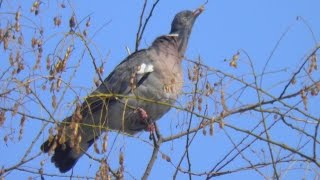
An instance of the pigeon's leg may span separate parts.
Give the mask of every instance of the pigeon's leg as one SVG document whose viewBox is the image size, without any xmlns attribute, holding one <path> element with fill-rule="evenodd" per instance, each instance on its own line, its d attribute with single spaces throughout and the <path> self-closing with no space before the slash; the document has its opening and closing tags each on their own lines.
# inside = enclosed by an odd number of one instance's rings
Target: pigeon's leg
<svg viewBox="0 0 320 180">
<path fill-rule="evenodd" d="M 150 123 L 149 121 L 147 112 L 142 108 L 138 108 L 137 111 L 139 112 L 141 119 L 147 126 L 146 130 L 152 133 L 155 131 L 155 127 L 154 123 Z"/>
</svg>

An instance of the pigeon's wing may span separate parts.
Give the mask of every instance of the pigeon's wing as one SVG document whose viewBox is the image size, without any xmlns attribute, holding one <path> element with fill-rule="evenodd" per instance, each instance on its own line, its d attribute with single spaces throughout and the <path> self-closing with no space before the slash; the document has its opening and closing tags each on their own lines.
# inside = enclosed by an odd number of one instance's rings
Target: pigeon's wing
<svg viewBox="0 0 320 180">
<path fill-rule="evenodd" d="M 148 54 L 148 50 L 144 49 L 134 53 L 129 56 L 124 60 L 115 68 L 98 88 L 90 95 L 86 99 L 82 106 L 82 115 L 85 116 L 89 113 L 95 113 L 108 104 L 112 103 L 116 98 L 121 99 L 121 97 L 115 97 L 112 95 L 120 95 L 125 96 L 131 93 L 132 88 L 136 88 L 142 84 L 148 77 L 153 71 L 153 67 L 152 62 L 153 61 Z"/>
<path fill-rule="evenodd" d="M 101 85 L 97 90 L 101 92 L 106 92 L 111 91 L 112 93 L 125 95 L 129 93 L 129 92 L 133 87 L 132 88 L 133 85 L 137 86 L 142 83 L 141 80 L 145 79 L 147 75 L 153 71 L 152 60 L 149 56 L 148 54 L 148 50 L 141 50 L 129 56 L 117 66 L 113 72 L 106 78 L 104 82 L 105 86 Z M 104 89 L 107 88 L 109 89 Z"/>
</svg>

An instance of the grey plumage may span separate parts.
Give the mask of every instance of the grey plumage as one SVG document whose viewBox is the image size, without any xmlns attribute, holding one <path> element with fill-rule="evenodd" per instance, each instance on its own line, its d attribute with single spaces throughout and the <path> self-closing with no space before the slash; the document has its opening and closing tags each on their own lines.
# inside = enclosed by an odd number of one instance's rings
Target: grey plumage
<svg viewBox="0 0 320 180">
<path fill-rule="evenodd" d="M 42 151 L 47 152 L 53 151 L 52 161 L 61 172 L 66 172 L 72 168 L 80 157 L 84 154 L 98 136 L 107 129 L 119 131 L 119 132 L 132 135 L 142 130 L 146 130 L 152 123 L 161 118 L 164 114 L 170 110 L 170 106 L 164 104 L 174 104 L 182 88 L 183 82 L 183 78 L 181 62 L 187 47 L 189 37 L 194 23 L 198 15 L 203 11 L 203 6 L 195 11 L 183 11 L 177 14 L 172 22 L 170 35 L 158 36 L 149 48 L 138 51 L 129 56 L 116 67 L 98 88 L 85 99 L 85 101 L 74 115 L 66 118 L 60 126 L 61 132 L 57 135 L 44 143 L 41 147 Z M 81 124 L 76 132 L 74 127 L 76 123 Z M 61 137 L 64 138 L 62 142 Z"/>
</svg>

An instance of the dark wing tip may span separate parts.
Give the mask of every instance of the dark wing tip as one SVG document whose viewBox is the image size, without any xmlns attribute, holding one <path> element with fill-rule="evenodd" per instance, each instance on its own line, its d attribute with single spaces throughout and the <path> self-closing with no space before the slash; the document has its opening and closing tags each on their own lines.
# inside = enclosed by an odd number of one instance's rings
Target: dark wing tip
<svg viewBox="0 0 320 180">
<path fill-rule="evenodd" d="M 51 159 L 51 160 L 60 171 L 62 173 L 64 173 L 68 171 L 73 168 L 76 163 L 78 159 L 78 157 L 74 157 L 73 154 L 72 148 L 66 143 L 67 144 L 60 145 L 56 147 L 54 154 Z"/>
<path fill-rule="evenodd" d="M 73 157 L 72 154 L 72 149 L 67 143 L 65 144 L 59 145 L 55 148 L 54 153 L 51 159 L 51 160 L 59 170 L 62 173 L 64 173 L 68 171 L 73 168 L 76 163 L 78 159 L 78 157 Z M 51 148 L 53 144 L 53 140 L 52 142 L 49 142 L 48 140 L 42 144 L 40 148 L 43 152 L 48 153 Z"/>
</svg>

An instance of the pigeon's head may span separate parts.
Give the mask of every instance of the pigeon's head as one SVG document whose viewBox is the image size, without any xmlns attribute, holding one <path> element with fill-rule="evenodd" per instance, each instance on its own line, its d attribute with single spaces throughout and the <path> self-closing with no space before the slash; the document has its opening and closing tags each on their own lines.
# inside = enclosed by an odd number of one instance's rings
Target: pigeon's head
<svg viewBox="0 0 320 180">
<path fill-rule="evenodd" d="M 180 35 L 184 32 L 190 32 L 195 21 L 198 16 L 204 11 L 204 7 L 202 6 L 200 7 L 194 11 L 187 10 L 180 12 L 175 16 L 173 22 L 172 20 L 171 34 L 176 34 Z"/>
<path fill-rule="evenodd" d="M 178 44 L 178 50 L 179 54 L 183 57 L 187 47 L 189 37 L 191 33 L 193 25 L 198 16 L 204 11 L 204 6 L 202 6 L 200 7 L 194 11 L 188 11 L 190 10 L 183 11 L 177 14 L 176 15 L 172 23 L 171 31 L 170 34 L 176 36 L 177 36 Z"/>
</svg>

